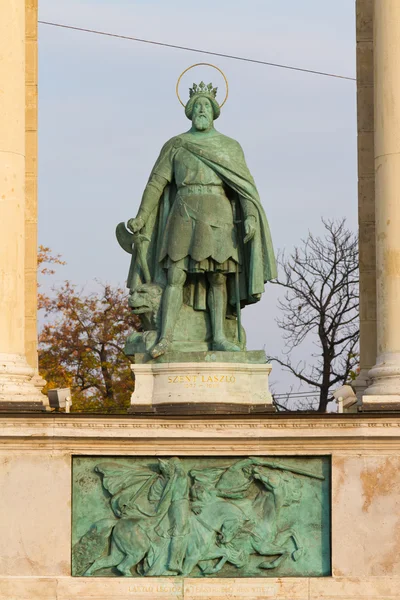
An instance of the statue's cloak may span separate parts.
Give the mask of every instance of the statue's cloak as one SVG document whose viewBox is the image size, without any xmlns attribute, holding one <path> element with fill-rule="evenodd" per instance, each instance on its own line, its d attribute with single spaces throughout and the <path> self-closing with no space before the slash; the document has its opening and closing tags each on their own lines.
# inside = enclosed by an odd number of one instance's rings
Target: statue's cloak
<svg viewBox="0 0 400 600">
<path fill-rule="evenodd" d="M 150 178 L 155 174 L 170 180 L 163 193 L 158 205 L 149 216 L 143 231 L 150 241 L 145 242 L 148 263 L 152 281 L 164 286 L 166 282 L 166 274 L 160 259 L 163 235 L 165 231 L 169 213 L 175 199 L 177 188 L 173 177 L 168 178 L 166 166 L 171 167 L 177 154 L 183 149 L 190 153 L 213 170 L 225 184 L 230 198 L 236 203 L 236 217 L 238 232 L 240 271 L 240 298 L 242 306 L 258 301 L 264 290 L 264 284 L 277 276 L 276 265 L 268 222 L 253 179 L 246 164 L 243 152 L 237 141 L 218 133 L 213 136 L 200 136 L 195 140 L 184 133 L 171 139 L 164 145 L 151 173 Z M 189 292 L 185 300 L 196 309 L 206 310 L 206 285 L 204 277 L 196 275 L 188 278 L 187 286 Z M 256 234 L 247 244 L 242 243 L 245 236 L 243 206 L 246 201 L 252 204 L 252 212 L 256 217 Z M 137 255 L 134 249 L 128 279 L 128 286 L 132 291 L 143 282 L 143 275 Z M 236 304 L 234 280 L 230 275 L 228 279 L 229 291 L 229 301 L 232 306 Z"/>
</svg>

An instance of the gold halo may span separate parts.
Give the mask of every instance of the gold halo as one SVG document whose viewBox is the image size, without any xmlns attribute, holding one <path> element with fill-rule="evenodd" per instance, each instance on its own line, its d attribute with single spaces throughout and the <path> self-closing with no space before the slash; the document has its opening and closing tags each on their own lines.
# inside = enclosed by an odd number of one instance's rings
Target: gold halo
<svg viewBox="0 0 400 600">
<path fill-rule="evenodd" d="M 182 78 L 185 73 L 191 69 L 198 66 L 209 66 L 217 70 L 223 77 L 225 82 L 226 88 L 226 95 L 223 102 L 219 105 L 220 109 L 226 102 L 228 97 L 229 91 L 228 81 L 225 75 L 221 69 L 214 65 L 210 63 L 197 63 L 190 66 L 182 72 L 178 79 L 176 86 L 176 94 L 179 101 L 184 108 L 186 106 L 182 101 L 179 94 L 179 85 Z"/>
</svg>

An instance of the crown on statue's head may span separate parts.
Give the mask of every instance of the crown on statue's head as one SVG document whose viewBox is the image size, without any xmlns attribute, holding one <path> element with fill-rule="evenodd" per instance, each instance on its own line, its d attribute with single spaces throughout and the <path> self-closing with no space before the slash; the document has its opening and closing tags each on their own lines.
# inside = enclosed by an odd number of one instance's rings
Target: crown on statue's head
<svg viewBox="0 0 400 600">
<path fill-rule="evenodd" d="M 214 98 L 216 97 L 218 88 L 216 87 L 214 88 L 212 82 L 207 85 L 202 81 L 201 82 L 198 86 L 196 83 L 193 83 L 193 87 L 189 89 L 189 97 L 191 98 L 195 95 L 203 94 L 206 95 L 211 96 Z"/>
</svg>

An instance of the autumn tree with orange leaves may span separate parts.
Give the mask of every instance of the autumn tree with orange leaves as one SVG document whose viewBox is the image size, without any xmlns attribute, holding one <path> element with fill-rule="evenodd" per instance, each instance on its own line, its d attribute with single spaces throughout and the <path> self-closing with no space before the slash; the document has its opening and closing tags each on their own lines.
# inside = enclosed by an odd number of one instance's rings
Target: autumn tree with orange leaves
<svg viewBox="0 0 400 600">
<path fill-rule="evenodd" d="M 39 334 L 39 365 L 40 373 L 48 383 L 45 390 L 57 387 L 71 387 L 74 411 L 118 412 L 126 410 L 130 403 L 130 396 L 134 388 L 134 381 L 130 367 L 130 362 L 123 352 L 126 337 L 129 331 L 139 326 L 137 319 L 131 312 L 127 304 L 127 294 L 123 289 L 105 284 L 97 284 L 99 291 L 88 293 L 67 281 L 61 286 L 54 289 L 51 295 L 44 294 L 39 287 L 39 306 L 44 313 L 44 321 Z M 39 271 L 45 275 L 54 273 L 54 265 L 64 264 L 60 256 L 52 256 L 49 248 L 39 247 Z"/>
</svg>

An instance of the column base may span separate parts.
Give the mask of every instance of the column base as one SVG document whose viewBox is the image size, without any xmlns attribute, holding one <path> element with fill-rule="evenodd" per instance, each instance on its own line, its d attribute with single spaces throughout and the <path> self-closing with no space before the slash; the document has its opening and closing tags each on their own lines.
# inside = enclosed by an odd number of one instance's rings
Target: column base
<svg viewBox="0 0 400 600">
<path fill-rule="evenodd" d="M 362 411 L 387 412 L 400 412 L 400 395 L 380 396 L 379 395 L 369 396 L 364 395 L 362 399 Z"/>
<path fill-rule="evenodd" d="M 362 368 L 359 373 L 355 380 L 351 384 L 355 391 L 357 398 L 357 404 L 360 406 L 362 402 L 363 395 L 368 387 L 372 382 L 369 373 L 370 369 L 366 368 Z"/>
<path fill-rule="evenodd" d="M 45 410 L 49 400 L 39 391 L 43 386 L 44 380 L 38 376 L 34 369 L 28 365 L 24 356 L 17 354 L 0 354 L 0 411 L 41 411 Z"/>
<path fill-rule="evenodd" d="M 365 391 L 362 397 L 362 406 L 364 410 L 400 410 L 400 353 L 389 353 L 379 356 L 377 364 L 368 373 L 371 383 Z"/>
</svg>

